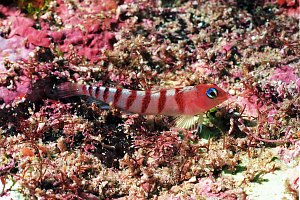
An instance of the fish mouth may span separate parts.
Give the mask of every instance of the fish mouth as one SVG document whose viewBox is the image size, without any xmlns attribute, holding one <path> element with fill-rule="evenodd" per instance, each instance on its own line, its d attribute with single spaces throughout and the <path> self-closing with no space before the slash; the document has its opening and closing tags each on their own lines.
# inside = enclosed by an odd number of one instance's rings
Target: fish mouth
<svg viewBox="0 0 300 200">
<path fill-rule="evenodd" d="M 225 101 L 232 97 L 230 94 L 226 93 L 225 92 L 224 96 L 221 97 L 220 100 Z"/>
</svg>

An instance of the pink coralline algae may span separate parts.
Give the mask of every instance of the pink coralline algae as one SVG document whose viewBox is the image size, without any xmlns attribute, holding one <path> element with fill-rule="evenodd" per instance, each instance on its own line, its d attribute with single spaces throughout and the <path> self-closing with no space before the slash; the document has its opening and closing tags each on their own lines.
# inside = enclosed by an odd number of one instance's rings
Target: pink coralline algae
<svg viewBox="0 0 300 200">
<path fill-rule="evenodd" d="M 235 102 L 239 104 L 240 106 L 244 107 L 244 111 L 243 113 L 249 116 L 256 117 L 258 116 L 258 111 L 259 107 L 258 102 L 259 98 L 255 95 L 251 95 L 251 92 L 248 90 L 246 90 L 237 97 L 235 98 L 231 98 L 230 100 L 231 102 Z"/>
<path fill-rule="evenodd" d="M 31 85 L 31 80 L 26 77 L 22 76 L 24 77 L 19 77 L 19 81 L 16 81 L 15 83 L 16 89 L 14 90 L 10 90 L 6 88 L 8 87 L 0 87 L 0 100 L 1 98 L 4 102 L 5 103 L 9 103 L 15 100 L 22 100 L 22 98 L 26 96 L 27 93 L 29 93 Z"/>
<path fill-rule="evenodd" d="M 277 0 L 277 4 L 287 9 L 286 13 L 288 14 L 286 15 L 296 18 L 300 18 L 300 6 L 299 8 L 300 1 L 298 0 Z"/>
<path fill-rule="evenodd" d="M 107 31 L 110 27 L 111 24 L 116 24 L 117 22 L 114 16 L 108 17 L 104 19 L 99 19 L 96 14 L 99 13 L 110 10 L 115 10 L 117 6 L 113 0 L 107 1 L 103 1 L 99 0 L 87 6 L 86 2 L 77 2 L 75 7 L 71 7 L 62 1 L 57 1 L 57 6 L 55 10 L 63 23 L 65 28 L 59 30 L 53 31 L 49 31 L 48 33 L 52 38 L 53 40 L 58 46 L 61 51 L 68 54 L 68 52 L 72 51 L 92 61 L 97 61 L 101 59 L 100 56 L 101 52 L 107 49 L 111 50 L 113 48 L 112 44 L 113 44 L 115 40 L 115 34 L 111 31 Z"/>
<path fill-rule="evenodd" d="M 8 38 L 12 38 L 16 36 L 19 36 L 24 38 L 28 44 L 26 44 L 27 47 L 31 44 L 35 46 L 39 46 L 48 47 L 50 44 L 50 40 L 48 37 L 46 32 L 42 30 L 38 30 L 34 27 L 36 22 L 32 19 L 25 17 L 26 16 L 20 12 L 22 11 L 12 8 L 5 7 L 0 4 L 0 13 L 7 17 L 4 20 L 0 21 L 0 25 L 4 26 L 5 27 L 9 27 L 10 31 L 8 37 Z"/>
<path fill-rule="evenodd" d="M 50 41 L 46 32 L 34 28 L 35 24 L 34 20 L 23 16 L 19 10 L 5 7 L 0 4 L 0 13 L 7 17 L 3 18 L 0 22 L 1 27 L 6 27 L 7 29 L 2 29 L 2 33 L 3 37 L 0 37 L 0 78 L 3 85 L 0 89 L 0 96 L 1 100 L 5 103 L 9 103 L 15 100 L 20 100 L 28 94 L 31 90 L 32 82 L 31 77 L 27 76 L 23 74 L 22 69 L 17 72 L 15 70 L 15 63 L 22 60 L 29 60 L 29 53 L 33 51 L 36 46 L 40 46 L 47 47 L 50 45 Z M 12 78 L 10 83 L 6 82 L 8 77 L 17 77 L 13 79 Z M 10 66 L 5 66 L 6 61 L 10 63 Z M 9 87 L 6 85 L 9 84 Z"/>
<path fill-rule="evenodd" d="M 8 76 L 12 76 L 17 75 L 12 70 L 6 69 L 5 64 L 6 61 L 9 61 L 10 63 L 19 61 L 23 59 L 27 59 L 29 57 L 29 53 L 33 50 L 33 47 L 31 46 L 27 48 L 25 47 L 26 39 L 20 36 L 16 35 L 8 39 L 1 37 L 0 38 L 0 79 L 5 82 Z M 15 100 L 20 100 L 30 91 L 31 83 L 30 79 L 25 76 L 20 76 L 17 81 L 14 81 L 14 86 L 10 89 L 6 86 L 0 87 L 0 99 L 5 103 L 9 103 Z"/>
<path fill-rule="evenodd" d="M 289 66 L 283 66 L 281 67 L 276 69 L 270 78 L 270 80 L 278 81 L 279 80 L 287 84 L 289 84 L 293 81 L 296 82 L 299 77 L 296 74 L 296 70 L 293 68 Z"/>
<path fill-rule="evenodd" d="M 288 149 L 280 147 L 278 149 L 278 153 L 280 157 L 280 159 L 286 163 L 287 164 L 292 164 L 290 163 L 297 161 L 295 160 L 299 160 L 300 156 L 300 141 L 296 141 L 294 147 L 290 149 Z"/>
<path fill-rule="evenodd" d="M 17 35 L 21 36 L 27 39 L 29 43 L 34 44 L 32 45 L 39 46 L 47 47 L 50 45 L 50 41 L 46 33 L 42 31 L 36 30 L 38 29 L 33 28 L 34 24 L 34 21 L 28 18 L 26 18 L 21 16 L 18 16 L 14 17 L 10 17 L 10 22 L 12 23 L 11 30 L 11 31 L 8 37 L 11 38 Z"/>
<path fill-rule="evenodd" d="M 212 73 L 210 68 L 208 64 L 204 62 L 197 62 L 192 64 L 188 67 L 192 70 L 190 71 L 196 72 L 200 72 L 198 73 L 205 75 L 203 74 L 207 74 Z"/>
<path fill-rule="evenodd" d="M 65 30 L 57 32 L 51 33 L 50 34 L 55 42 L 62 43 L 61 45 L 58 45 L 61 51 L 65 53 L 69 52 L 72 48 L 71 46 L 75 47 L 76 50 L 75 50 L 77 54 L 83 56 L 88 59 L 92 61 L 93 61 L 99 60 L 101 50 L 108 49 L 112 49 L 112 44 L 109 42 L 114 40 L 114 34 L 110 32 L 103 32 L 95 34 L 91 33 L 86 33 L 79 29 L 80 28 L 74 28 L 76 29 Z"/>
<path fill-rule="evenodd" d="M 236 199 L 236 192 L 232 190 L 225 190 L 227 189 L 222 180 L 223 179 L 218 180 L 214 180 L 211 178 L 201 178 L 197 184 L 195 184 L 194 189 L 195 198 L 196 197 L 200 195 L 206 198 L 211 199 Z"/>
<path fill-rule="evenodd" d="M 4 67 L 4 62 L 5 60 L 9 60 L 11 62 L 15 62 L 19 60 L 28 58 L 29 54 L 33 49 L 32 47 L 28 47 L 28 48 L 25 47 L 26 39 L 20 36 L 15 36 L 13 37 L 8 39 L 1 37 L 0 38 L 0 70 L 2 73 L 6 71 Z M 1 78 L 1 74 L 0 76 Z"/>
</svg>

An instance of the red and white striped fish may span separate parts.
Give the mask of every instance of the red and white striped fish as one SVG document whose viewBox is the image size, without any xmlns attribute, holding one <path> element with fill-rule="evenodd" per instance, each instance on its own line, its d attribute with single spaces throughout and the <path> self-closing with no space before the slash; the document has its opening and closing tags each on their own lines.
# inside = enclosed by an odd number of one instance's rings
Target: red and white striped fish
<svg viewBox="0 0 300 200">
<path fill-rule="evenodd" d="M 228 99 L 227 93 L 216 85 L 214 84 L 202 84 L 194 86 L 190 86 L 171 89 L 162 89 L 158 91 L 144 90 L 146 91 L 139 91 L 120 88 L 113 88 L 109 87 L 84 85 L 69 82 L 65 82 L 56 87 L 59 97 L 66 97 L 80 95 L 90 96 L 105 103 L 117 108 L 134 113 L 137 113 L 145 115 L 157 115 L 180 116 L 193 116 L 204 112 L 218 105 Z"/>
</svg>

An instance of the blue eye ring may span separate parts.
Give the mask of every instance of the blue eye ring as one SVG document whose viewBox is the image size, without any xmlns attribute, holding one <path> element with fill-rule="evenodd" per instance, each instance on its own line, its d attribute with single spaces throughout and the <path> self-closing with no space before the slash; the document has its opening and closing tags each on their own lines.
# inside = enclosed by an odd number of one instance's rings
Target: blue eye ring
<svg viewBox="0 0 300 200">
<path fill-rule="evenodd" d="M 217 89 L 213 88 L 209 88 L 208 90 L 207 88 L 206 95 L 207 97 L 211 99 L 215 99 L 218 95 L 218 93 Z"/>
</svg>

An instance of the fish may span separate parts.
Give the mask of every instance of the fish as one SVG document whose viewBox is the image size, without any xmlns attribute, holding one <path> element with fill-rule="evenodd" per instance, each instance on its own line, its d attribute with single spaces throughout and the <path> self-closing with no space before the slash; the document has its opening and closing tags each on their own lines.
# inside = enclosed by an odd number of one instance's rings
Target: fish
<svg viewBox="0 0 300 200">
<path fill-rule="evenodd" d="M 101 86 L 93 86 L 69 82 L 65 82 L 55 86 L 56 93 L 60 98 L 64 98 L 74 96 L 87 96 L 92 97 L 113 107 L 132 113 L 137 113 L 143 115 L 158 115 L 175 116 L 176 118 L 175 122 L 177 127 L 183 128 L 187 128 L 196 123 L 199 120 L 195 120 L 194 116 L 202 114 L 212 108 L 222 103 L 228 99 L 228 94 L 222 89 L 215 84 L 201 84 L 193 86 L 187 86 L 168 89 L 161 89 L 156 91 L 148 90 L 134 90 Z"/>
</svg>

